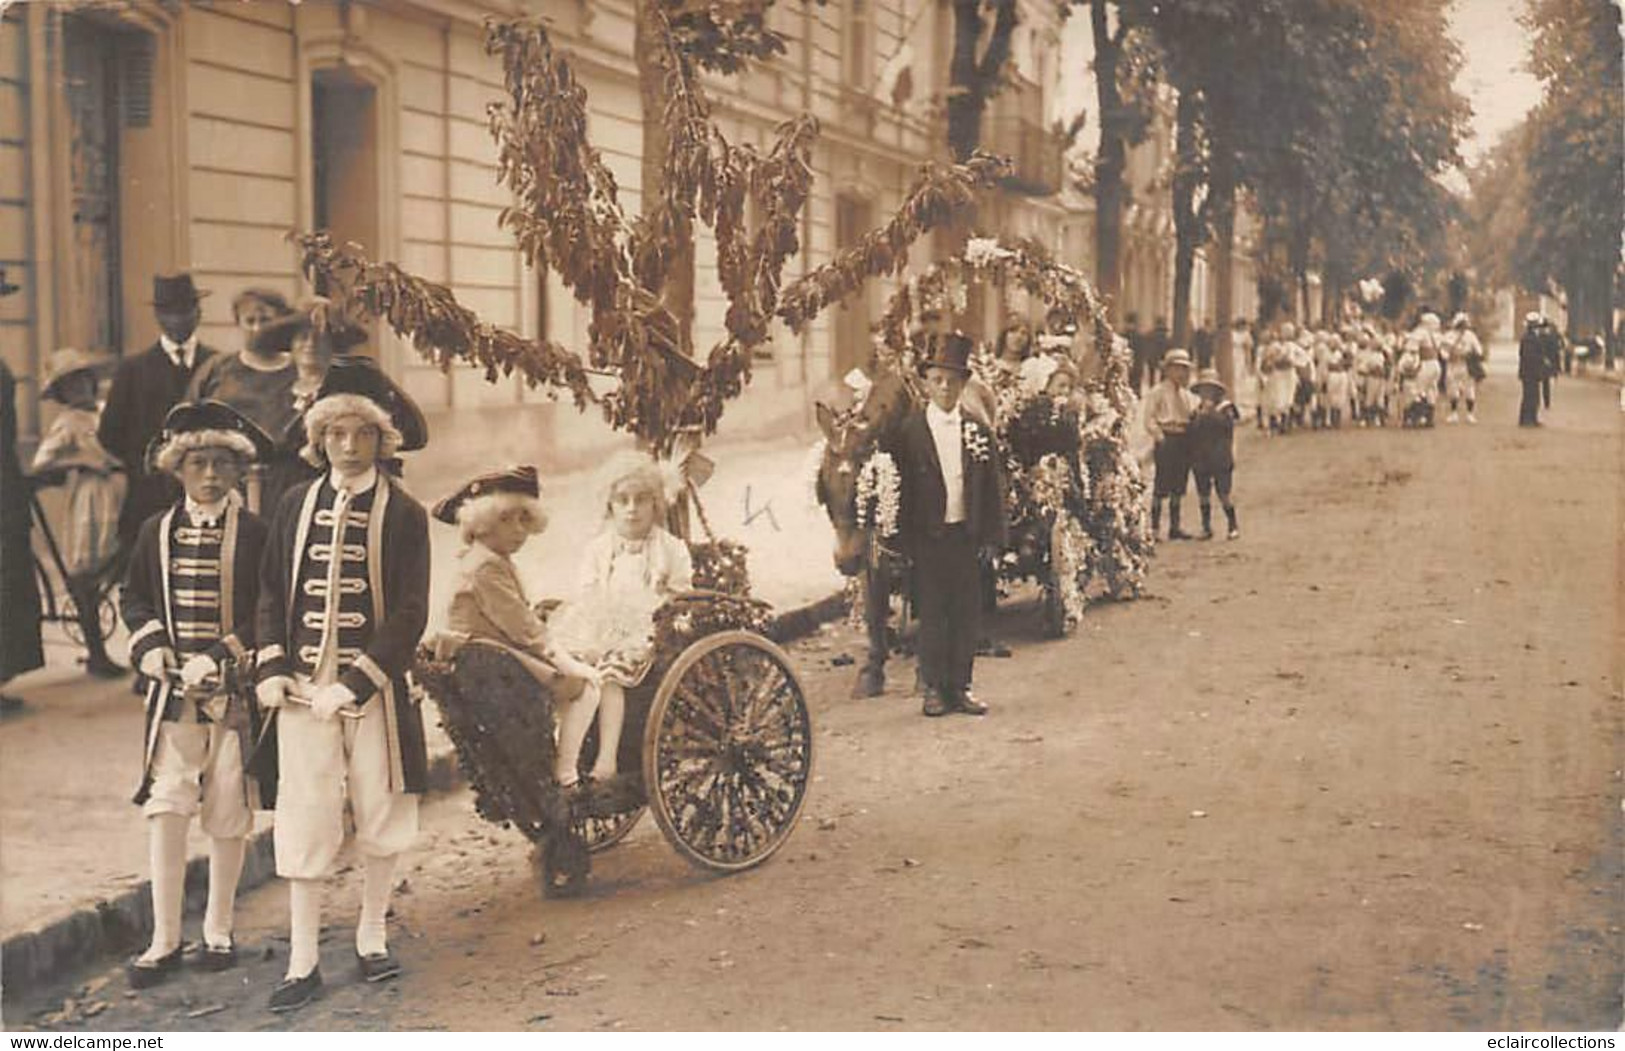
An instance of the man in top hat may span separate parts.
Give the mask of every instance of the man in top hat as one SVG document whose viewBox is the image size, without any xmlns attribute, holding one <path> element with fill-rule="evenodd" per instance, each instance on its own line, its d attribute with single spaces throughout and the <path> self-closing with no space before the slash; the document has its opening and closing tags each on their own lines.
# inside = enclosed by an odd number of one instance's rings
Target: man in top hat
<svg viewBox="0 0 1625 1051">
<path fill-rule="evenodd" d="M 277 711 L 279 782 L 274 836 L 277 872 L 289 882 L 291 934 L 287 971 L 269 1000 L 272 1011 L 293 1010 L 309 1002 L 322 988 L 318 949 L 322 886 L 344 842 L 346 801 L 353 812 L 357 851 L 364 860 L 362 904 L 353 947 L 360 975 L 370 983 L 398 975 L 400 967 L 387 948 L 385 921 L 397 857 L 416 839 L 419 795 L 426 789 L 427 760 L 421 716 L 410 695 L 407 674 L 427 620 L 430 556 L 426 510 L 380 468 L 399 452 L 423 447 L 428 432 L 416 404 L 367 361 L 330 368 L 321 393 L 305 415 L 307 442 L 303 454 L 323 474 L 284 493 L 275 510 L 261 576 L 257 696 L 263 708 Z"/>
<path fill-rule="evenodd" d="M 1537 313 L 1531 312 L 1525 315 L 1525 329 L 1519 344 L 1518 376 L 1522 389 L 1518 426 L 1527 427 L 1540 426 L 1539 413 L 1542 383 L 1549 380 L 1547 346 L 1542 327 L 1543 318 Z"/>
<path fill-rule="evenodd" d="M 1144 403 L 1144 424 L 1154 443 L 1155 474 L 1153 492 L 1152 529 L 1154 536 L 1160 527 L 1163 500 L 1169 503 L 1169 540 L 1191 539 L 1181 528 L 1181 501 L 1187 487 L 1190 468 L 1186 431 L 1196 402 L 1188 388 L 1192 363 L 1190 355 L 1182 348 L 1168 350 L 1162 360 L 1162 379 L 1152 388 Z"/>
<path fill-rule="evenodd" d="M 941 338 L 921 365 L 929 403 L 909 415 L 901 426 L 896 453 L 901 475 L 900 540 L 912 559 L 915 598 L 919 612 L 918 664 L 924 689 L 923 714 L 938 717 L 953 711 L 982 716 L 989 709 L 970 692 L 981 616 L 980 569 L 985 552 L 1001 547 L 1005 538 L 1003 462 L 991 427 L 963 409 L 959 400 L 970 376 L 971 338 L 957 331 Z"/>
<path fill-rule="evenodd" d="M 161 430 L 168 411 L 181 401 L 195 372 L 217 352 L 199 342 L 196 331 L 201 318 L 200 300 L 210 293 L 197 289 L 189 272 L 171 276 L 158 275 L 153 278 L 153 306 L 160 333 L 158 341 L 140 353 L 124 357 L 115 374 L 99 427 L 101 442 L 129 471 L 129 487 L 118 530 L 126 546 L 133 543 L 141 524 L 152 515 L 171 506 L 181 494 L 178 483 L 165 472 L 150 470 L 144 458 L 149 446 Z"/>
<path fill-rule="evenodd" d="M 247 682 L 254 648 L 259 567 L 267 538 L 264 523 L 229 498 L 243 471 L 269 447 L 269 439 L 251 422 L 223 402 L 181 403 L 166 416 L 154 467 L 179 479 L 185 497 L 141 524 L 121 594 L 121 615 L 130 632 L 129 649 L 146 702 L 142 779 L 134 797 L 147 821 L 154 920 L 151 945 L 126 968 L 132 988 L 145 988 L 169 978 L 180 964 L 188 826 L 194 814 L 209 837 L 209 892 L 199 965 L 208 970 L 228 969 L 237 962 L 233 938 L 234 898 L 261 786 L 248 776 L 260 726 L 252 704 L 233 690 L 228 665 L 238 666 Z"/>
</svg>

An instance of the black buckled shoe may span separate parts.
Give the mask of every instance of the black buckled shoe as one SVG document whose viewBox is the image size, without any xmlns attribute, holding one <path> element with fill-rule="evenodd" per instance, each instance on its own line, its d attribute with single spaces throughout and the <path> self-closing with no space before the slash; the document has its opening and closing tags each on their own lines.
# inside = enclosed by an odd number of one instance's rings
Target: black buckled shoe
<svg viewBox="0 0 1625 1051">
<path fill-rule="evenodd" d="M 153 960 L 144 960 L 137 956 L 125 966 L 130 988 L 139 990 L 155 986 L 165 981 L 179 970 L 183 957 L 185 946 L 181 945 L 166 955 Z"/>
<path fill-rule="evenodd" d="M 924 715 L 930 717 L 938 717 L 946 715 L 949 711 L 950 707 L 942 692 L 935 688 L 927 687 L 924 692 L 924 697 L 922 709 Z"/>
<path fill-rule="evenodd" d="M 295 979 L 284 979 L 278 983 L 271 996 L 268 1005 L 270 1010 L 277 1013 L 288 1012 L 302 1008 L 315 999 L 322 989 L 323 983 L 318 965 L 305 976 Z"/>
<path fill-rule="evenodd" d="M 370 983 L 380 982 L 397 977 L 402 969 L 398 960 L 387 950 L 381 953 L 367 954 L 356 953 L 359 973 L 365 982 Z"/>
<path fill-rule="evenodd" d="M 234 941 L 224 946 L 217 946 L 205 943 L 199 946 L 191 958 L 192 964 L 201 971 L 216 972 L 231 969 L 238 964 L 237 954 Z"/>
</svg>

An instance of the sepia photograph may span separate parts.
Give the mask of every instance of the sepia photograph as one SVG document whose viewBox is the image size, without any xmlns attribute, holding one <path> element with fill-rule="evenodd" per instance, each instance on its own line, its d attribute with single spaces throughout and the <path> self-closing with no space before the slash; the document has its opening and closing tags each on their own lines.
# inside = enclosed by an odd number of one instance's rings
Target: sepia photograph
<svg viewBox="0 0 1625 1051">
<path fill-rule="evenodd" d="M 33 1034 L 397 1033 L 863 1032 L 918 1042 L 922 1033 L 1482 1034 L 1495 1046 L 1608 1047 L 1625 1022 L 1625 96 L 1621 0 L 0 0 L 0 1030 Z"/>
</svg>

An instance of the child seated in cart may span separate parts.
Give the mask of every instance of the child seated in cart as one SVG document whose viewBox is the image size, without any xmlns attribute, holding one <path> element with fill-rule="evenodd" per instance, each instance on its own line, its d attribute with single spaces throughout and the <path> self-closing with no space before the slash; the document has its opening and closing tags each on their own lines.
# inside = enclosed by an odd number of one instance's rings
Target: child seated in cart
<svg viewBox="0 0 1625 1051">
<path fill-rule="evenodd" d="M 544 532 L 548 520 L 540 502 L 540 486 L 536 468 L 526 465 L 480 475 L 434 506 L 434 518 L 459 528 L 464 547 L 459 558 L 459 572 L 448 614 L 449 628 L 456 634 L 494 641 L 512 649 L 529 672 L 548 689 L 556 702 L 580 696 L 584 686 L 597 681 L 597 671 L 557 651 L 551 644 L 545 621 L 528 601 L 512 558 L 532 536 Z"/>
<path fill-rule="evenodd" d="M 601 503 L 606 526 L 584 549 L 579 593 L 556 612 L 551 621 L 555 650 L 596 669 L 598 680 L 561 711 L 555 778 L 564 787 L 576 785 L 580 750 L 596 714 L 600 746 L 590 778 L 602 782 L 614 777 L 625 709 L 625 689 L 641 684 L 653 660 L 653 613 L 672 595 L 692 588 L 693 567 L 687 544 L 659 526 L 682 483 L 674 470 L 663 470 L 648 455 L 629 451 L 610 461 Z"/>
</svg>

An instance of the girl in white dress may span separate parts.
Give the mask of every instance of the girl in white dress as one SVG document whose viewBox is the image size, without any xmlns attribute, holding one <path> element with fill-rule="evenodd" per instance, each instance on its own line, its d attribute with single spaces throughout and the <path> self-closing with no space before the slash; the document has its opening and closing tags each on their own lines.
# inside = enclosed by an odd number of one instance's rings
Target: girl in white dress
<svg viewBox="0 0 1625 1051">
<path fill-rule="evenodd" d="M 599 731 L 599 751 L 590 777 L 597 781 L 614 777 L 625 709 L 625 689 L 641 683 L 653 659 L 653 614 L 670 596 L 692 588 L 692 564 L 687 544 L 658 525 L 682 482 L 642 453 L 628 452 L 610 464 L 603 500 L 604 528 L 584 549 L 579 594 L 556 611 L 551 624 L 554 647 L 599 673 L 578 698 L 561 705 L 556 780 L 565 787 L 575 785 L 581 747 L 596 714 Z"/>
</svg>

